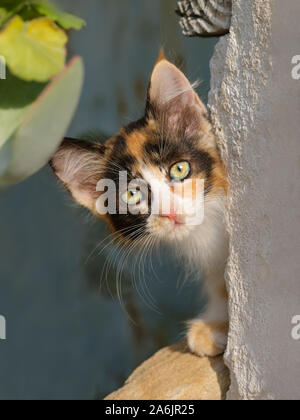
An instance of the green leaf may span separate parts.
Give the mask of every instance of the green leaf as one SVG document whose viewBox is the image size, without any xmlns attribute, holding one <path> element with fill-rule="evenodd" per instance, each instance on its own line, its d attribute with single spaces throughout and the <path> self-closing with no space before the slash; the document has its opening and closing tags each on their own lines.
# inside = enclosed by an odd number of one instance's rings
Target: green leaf
<svg viewBox="0 0 300 420">
<path fill-rule="evenodd" d="M 3 23 L 7 20 L 10 15 L 10 13 L 4 8 L 0 8 L 0 25 L 1 27 Z"/>
<path fill-rule="evenodd" d="M 26 9 L 31 8 L 27 0 L 1 0 L 0 17 L 0 27 L 4 24 L 5 24 L 7 20 L 15 14 L 21 13 L 24 8 Z"/>
<path fill-rule="evenodd" d="M 82 19 L 71 14 L 61 11 L 53 4 L 47 0 L 33 0 L 33 5 L 41 15 L 45 15 L 58 23 L 62 27 L 65 29 L 75 29 L 79 30 L 85 25 L 85 21 Z"/>
<path fill-rule="evenodd" d="M 0 80 L 0 149 L 6 141 L 11 137 L 21 123 L 23 117 L 30 105 L 34 102 L 45 87 L 47 85 L 33 82 L 29 83 L 17 78 L 7 71 L 6 78 L 5 80 Z"/>
<path fill-rule="evenodd" d="M 71 62 L 46 88 L 33 105 L 28 108 L 23 118 L 21 125 L 5 145 L 10 149 L 11 159 L 4 174 L 0 179 L 0 187 L 5 186 L 19 182 L 32 175 L 43 167 L 50 159 L 59 145 L 67 130 L 78 104 L 83 82 L 83 63 L 81 58 L 75 58 Z M 0 149 L 0 162 L 4 161 L 3 156 L 4 150 Z"/>
<path fill-rule="evenodd" d="M 56 6 L 48 0 L 1 0 L 0 17 L 0 26 L 10 17 L 14 14 L 18 14 L 25 20 L 30 20 L 40 16 L 44 16 L 48 17 L 58 23 L 62 28 L 67 29 L 75 29 L 79 30 L 85 25 L 85 21 L 80 18 L 68 13 L 62 11 Z"/>
<path fill-rule="evenodd" d="M 23 117 L 26 112 L 27 108 L 22 108 L 24 109 L 14 109 L 9 111 L 5 110 L 0 110 L 1 131 L 0 144 L 0 148 L 5 144 L 15 131 L 21 123 Z"/>
<path fill-rule="evenodd" d="M 20 16 L 13 17 L 0 33 L 0 55 L 4 56 L 12 73 L 24 80 L 29 81 L 46 82 L 53 76 L 57 74 L 63 69 L 65 62 L 67 37 L 64 31 L 55 25 L 51 19 L 47 18 L 41 18 L 35 19 L 29 22 L 24 22 Z"/>
<path fill-rule="evenodd" d="M 12 150 L 11 143 L 6 143 L 0 150 L 0 177 L 7 171 L 9 167 L 9 163 L 11 159 L 12 155 Z M 1 186 L 0 184 L 0 188 L 1 190 Z"/>
<path fill-rule="evenodd" d="M 9 10 L 14 9 L 16 7 L 20 4 L 24 4 L 27 0 L 1 0 L 1 5 L 5 8 Z"/>
</svg>

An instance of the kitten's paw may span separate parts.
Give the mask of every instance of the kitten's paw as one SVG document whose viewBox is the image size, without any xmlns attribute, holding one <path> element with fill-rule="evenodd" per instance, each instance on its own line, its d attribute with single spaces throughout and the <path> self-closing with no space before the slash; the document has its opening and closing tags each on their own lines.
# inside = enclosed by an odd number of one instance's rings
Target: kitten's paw
<svg viewBox="0 0 300 420">
<path fill-rule="evenodd" d="M 210 357 L 214 357 L 224 353 L 227 344 L 228 326 L 228 322 L 208 322 L 200 320 L 196 320 L 191 323 L 188 331 L 187 338 L 189 347 L 191 352 L 201 357 L 207 356 Z"/>
</svg>

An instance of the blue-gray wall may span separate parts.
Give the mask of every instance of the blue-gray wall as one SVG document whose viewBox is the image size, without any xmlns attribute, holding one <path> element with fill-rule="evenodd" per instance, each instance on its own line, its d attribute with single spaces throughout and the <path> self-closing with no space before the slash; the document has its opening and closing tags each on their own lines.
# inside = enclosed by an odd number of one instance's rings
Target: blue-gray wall
<svg viewBox="0 0 300 420">
<path fill-rule="evenodd" d="M 103 396 L 119 386 L 138 363 L 160 347 L 180 338 L 184 330 L 184 321 L 195 314 L 198 303 L 193 283 L 182 284 L 184 275 L 167 252 L 155 264 L 159 281 L 149 269 L 146 279 L 159 311 L 153 311 L 123 279 L 124 294 L 127 307 L 123 310 L 114 293 L 114 271 L 109 276 L 112 298 L 104 286 L 100 290 L 101 276 L 105 255 L 98 255 L 97 251 L 87 258 L 106 233 L 106 227 L 100 222 L 92 222 L 85 212 L 73 205 L 58 185 L 50 170 L 46 168 L 32 178 L 0 195 L 0 313 L 7 317 L 7 341 L 0 341 L 0 399 L 91 399 Z M 160 46 L 164 45 L 167 55 L 172 59 L 183 59 L 188 76 L 193 80 L 201 79 L 200 94 L 206 100 L 209 83 L 209 59 L 213 52 L 214 40 L 185 39 L 181 35 L 174 9 L 176 0 L 90 0 L 86 2 L 75 0 L 65 0 L 57 2 L 67 9 L 84 17 L 88 25 L 83 31 L 71 34 L 70 53 L 83 55 L 86 66 L 86 80 L 81 103 L 69 133 L 75 136 L 92 131 L 100 131 L 108 135 L 113 133 L 123 124 L 140 116 L 143 109 L 147 83 Z M 126 310 L 136 322 L 131 322 Z"/>
</svg>

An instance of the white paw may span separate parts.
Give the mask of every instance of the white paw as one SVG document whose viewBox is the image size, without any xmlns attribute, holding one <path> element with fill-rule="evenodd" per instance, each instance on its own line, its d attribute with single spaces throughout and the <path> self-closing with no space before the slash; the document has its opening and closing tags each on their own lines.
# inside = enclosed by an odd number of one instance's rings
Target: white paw
<svg viewBox="0 0 300 420">
<path fill-rule="evenodd" d="M 224 353 L 227 344 L 228 324 L 227 322 L 208 322 L 197 320 L 190 324 L 187 336 L 188 345 L 192 353 L 194 353 L 202 357 L 206 356 L 210 357 L 214 357 Z"/>
</svg>

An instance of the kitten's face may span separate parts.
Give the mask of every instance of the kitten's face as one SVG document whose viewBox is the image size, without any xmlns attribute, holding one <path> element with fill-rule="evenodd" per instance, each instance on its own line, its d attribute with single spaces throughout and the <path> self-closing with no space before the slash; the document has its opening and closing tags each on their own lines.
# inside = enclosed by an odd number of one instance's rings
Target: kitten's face
<svg viewBox="0 0 300 420">
<path fill-rule="evenodd" d="M 130 124 L 103 145 L 68 139 L 65 140 L 51 162 L 53 169 L 79 203 L 88 208 L 95 214 L 104 217 L 114 231 L 118 232 L 120 237 L 132 241 L 151 236 L 164 240 L 181 241 L 202 223 L 207 209 L 214 202 L 214 198 L 226 193 L 226 178 L 207 116 L 206 110 L 193 88 L 179 69 L 160 56 L 152 75 L 149 90 L 145 116 L 140 120 Z M 103 188 L 99 185 L 106 180 L 113 181 L 114 188 Z M 108 201 L 114 202 L 113 207 L 108 206 Z M 122 178 L 126 173 L 127 181 Z"/>
</svg>

